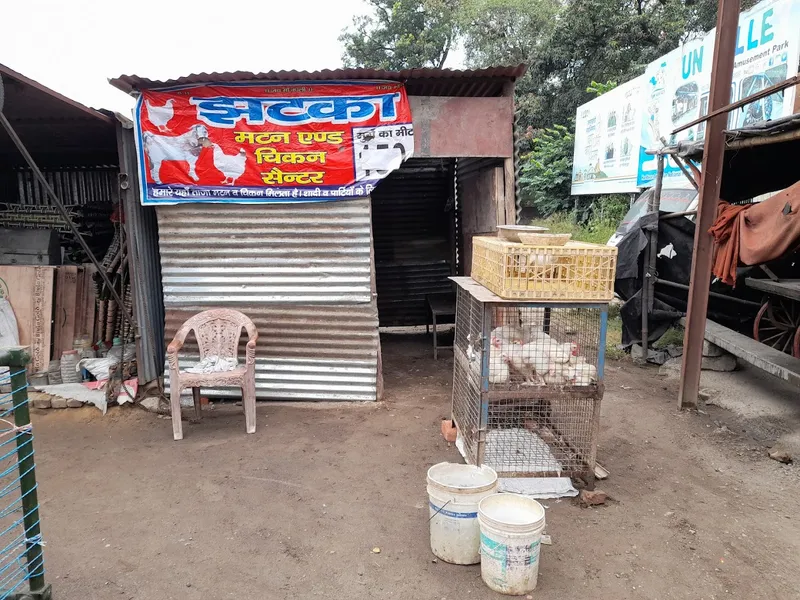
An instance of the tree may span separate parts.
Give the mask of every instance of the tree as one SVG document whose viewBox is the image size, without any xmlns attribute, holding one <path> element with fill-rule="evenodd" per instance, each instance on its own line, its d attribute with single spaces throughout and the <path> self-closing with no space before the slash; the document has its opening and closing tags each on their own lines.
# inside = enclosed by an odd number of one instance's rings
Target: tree
<svg viewBox="0 0 800 600">
<path fill-rule="evenodd" d="M 344 47 L 342 59 L 345 67 L 367 67 L 392 70 L 427 67 L 441 68 L 446 60 L 456 36 L 455 13 L 457 6 L 456 0 L 369 0 L 374 14 L 356 16 L 351 27 L 342 32 L 339 38 Z"/>
<path fill-rule="evenodd" d="M 571 189 L 573 149 L 574 145 L 574 122 L 570 122 L 568 126 L 558 125 L 542 130 L 530 132 L 532 148 L 531 152 L 522 157 L 521 173 L 520 177 L 521 197 L 523 205 L 535 207 L 542 216 L 549 216 L 555 212 L 569 210 Z"/>
<path fill-rule="evenodd" d="M 475 67 L 526 62 L 530 70 L 517 84 L 521 124 L 539 129 L 555 123 L 565 123 L 574 116 L 577 107 L 591 99 L 595 93 L 587 91 L 592 81 L 608 81 L 625 82 L 642 73 L 647 64 L 677 47 L 691 36 L 710 30 L 715 25 L 717 0 L 463 0 L 464 4 L 459 17 L 469 66 Z M 758 0 L 742 0 L 743 11 Z"/>
<path fill-rule="evenodd" d="M 596 94 L 598 97 L 605 93 L 612 90 L 617 87 L 618 83 L 615 81 L 608 81 L 604 83 L 600 82 L 593 81 L 589 85 L 586 90 L 586 92 Z"/>
<path fill-rule="evenodd" d="M 541 127 L 553 123 L 537 117 L 540 112 L 540 97 L 538 86 L 532 76 L 533 71 L 530 67 L 546 49 L 546 43 L 560 11 L 561 0 L 463 0 L 458 15 L 458 24 L 466 55 L 467 62 L 470 67 L 483 67 L 495 65 L 513 65 L 524 63 L 529 65 L 529 71 L 516 82 L 516 101 L 520 116 L 520 124 L 523 129 L 529 126 Z"/>
</svg>

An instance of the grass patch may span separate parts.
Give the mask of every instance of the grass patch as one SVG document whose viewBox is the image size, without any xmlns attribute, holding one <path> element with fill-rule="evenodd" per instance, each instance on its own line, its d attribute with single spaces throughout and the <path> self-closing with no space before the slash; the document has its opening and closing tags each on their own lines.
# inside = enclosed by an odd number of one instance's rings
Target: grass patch
<svg viewBox="0 0 800 600">
<path fill-rule="evenodd" d="M 545 219 L 534 219 L 528 224 L 549 228 L 552 233 L 572 233 L 572 240 L 605 245 L 609 239 L 615 232 L 619 221 L 593 219 L 584 225 L 576 224 L 572 213 L 557 213 Z M 619 314 L 619 308 L 615 305 L 610 305 L 609 310 L 606 344 L 606 358 L 610 360 L 620 360 L 625 358 L 629 355 L 618 346 L 622 343 L 622 321 Z"/>
<path fill-rule="evenodd" d="M 680 347 L 683 346 L 685 329 L 680 326 L 673 326 L 665 332 L 663 336 L 653 344 L 654 348 L 662 349 L 672 345 Z"/>
<path fill-rule="evenodd" d="M 553 233 L 572 233 L 572 240 L 591 243 L 605 244 L 616 230 L 618 223 L 607 220 L 594 219 L 590 221 L 585 225 L 580 225 L 575 222 L 572 213 L 559 213 L 545 219 L 536 219 L 531 221 L 530 225 L 546 227 Z"/>
<path fill-rule="evenodd" d="M 616 316 L 609 315 L 607 327 L 606 350 L 606 358 L 610 360 L 620 360 L 626 357 L 627 353 L 618 346 L 622 343 L 622 321 L 618 313 Z"/>
</svg>

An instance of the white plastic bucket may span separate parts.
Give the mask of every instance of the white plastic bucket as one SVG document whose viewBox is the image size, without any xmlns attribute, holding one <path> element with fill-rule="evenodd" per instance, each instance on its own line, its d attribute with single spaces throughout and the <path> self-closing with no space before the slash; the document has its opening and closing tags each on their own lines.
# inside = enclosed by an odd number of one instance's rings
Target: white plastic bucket
<svg viewBox="0 0 800 600">
<path fill-rule="evenodd" d="M 430 514 L 430 540 L 432 552 L 439 558 L 449 563 L 466 565 L 480 563 L 480 530 L 477 518 L 478 503 L 482 500 L 497 491 L 497 473 L 489 467 L 478 467 L 470 465 L 449 463 L 440 463 L 429 468 L 427 476 Z"/>
<path fill-rule="evenodd" d="M 524 595 L 534 590 L 537 584 L 541 536 L 545 526 L 545 510 L 537 501 L 525 496 L 504 493 L 485 498 L 480 503 L 478 509 L 478 518 L 481 534 L 481 576 L 486 585 L 493 590 L 507 595 Z"/>
</svg>

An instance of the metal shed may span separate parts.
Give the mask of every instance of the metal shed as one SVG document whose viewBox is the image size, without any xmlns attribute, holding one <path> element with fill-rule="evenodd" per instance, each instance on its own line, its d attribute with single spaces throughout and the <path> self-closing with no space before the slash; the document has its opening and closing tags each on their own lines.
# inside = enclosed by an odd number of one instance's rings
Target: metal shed
<svg viewBox="0 0 800 600">
<path fill-rule="evenodd" d="M 166 324 L 158 323 L 158 310 L 140 317 L 142 330 L 163 331 L 166 344 L 189 315 L 213 307 L 231 307 L 250 315 L 259 330 L 256 373 L 257 396 L 261 399 L 370 401 L 382 395 L 380 325 L 420 325 L 426 322 L 425 295 L 450 289 L 449 276 L 469 273 L 468 260 L 472 236 L 516 220 L 517 207 L 514 191 L 513 82 L 526 71 L 522 65 L 469 71 L 418 69 L 395 72 L 367 69 L 198 74 L 167 81 L 154 81 L 136 76 L 120 76 L 110 82 L 127 93 L 187 84 L 364 80 L 404 81 L 409 96 L 415 133 L 415 156 L 375 188 L 372 197 L 335 202 L 291 204 L 188 204 L 138 208 L 156 212 L 161 290 L 150 290 L 150 297 L 162 296 Z M 148 239 L 154 226 L 140 219 L 129 222 L 131 238 Z M 124 201 L 139 203 L 135 169 L 127 172 L 132 186 Z M 139 269 L 154 272 L 156 268 L 142 255 Z M 191 361 L 198 348 L 189 344 L 187 360 Z M 212 394 L 227 395 L 232 391 L 214 390 Z"/>
</svg>

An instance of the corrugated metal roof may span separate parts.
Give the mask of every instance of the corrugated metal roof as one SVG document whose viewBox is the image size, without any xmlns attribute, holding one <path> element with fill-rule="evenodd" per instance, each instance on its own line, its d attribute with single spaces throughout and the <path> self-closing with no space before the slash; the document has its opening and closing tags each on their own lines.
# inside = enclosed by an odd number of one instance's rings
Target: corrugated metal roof
<svg viewBox="0 0 800 600">
<path fill-rule="evenodd" d="M 371 279 L 370 203 L 369 198 L 321 203 L 250 205 L 197 204 L 157 207 L 166 325 L 165 338 L 168 343 L 182 323 L 195 313 L 211 308 L 232 308 L 249 315 L 259 331 L 256 361 L 256 391 L 260 399 L 347 400 L 376 400 L 378 323 Z M 183 348 L 181 365 L 198 361 L 198 347 L 192 338 Z M 239 395 L 237 390 L 226 390 L 225 394 Z"/>
<path fill-rule="evenodd" d="M 728 202 L 737 203 L 793 185 L 798 179 L 795 157 L 800 149 L 800 114 L 794 114 L 782 118 L 756 123 L 742 128 L 725 131 L 725 151 L 721 184 L 720 197 Z M 668 152 L 693 161 L 702 162 L 705 140 L 690 142 L 682 142 L 665 148 Z"/>
<path fill-rule="evenodd" d="M 116 165 L 118 161 L 114 118 L 78 103 L 7 67 L 0 63 L 0 74 L 2 78 L 5 97 L 2 111 L 39 165 L 48 167 Z M 24 166 L 26 163 L 5 131 L 0 129 L 0 163 L 3 167 Z"/>
<path fill-rule="evenodd" d="M 502 95 L 504 84 L 520 77 L 526 72 L 528 66 L 521 64 L 516 66 L 497 66 L 474 70 L 439 69 L 425 68 L 396 71 L 362 68 L 327 69 L 316 71 L 271 71 L 264 73 L 243 72 L 200 73 L 169 80 L 153 80 L 135 75 L 122 75 L 108 81 L 114 86 L 127 93 L 143 90 L 193 84 L 216 83 L 287 81 L 375 80 L 404 81 L 409 95 L 478 97 L 497 96 Z"/>
</svg>

